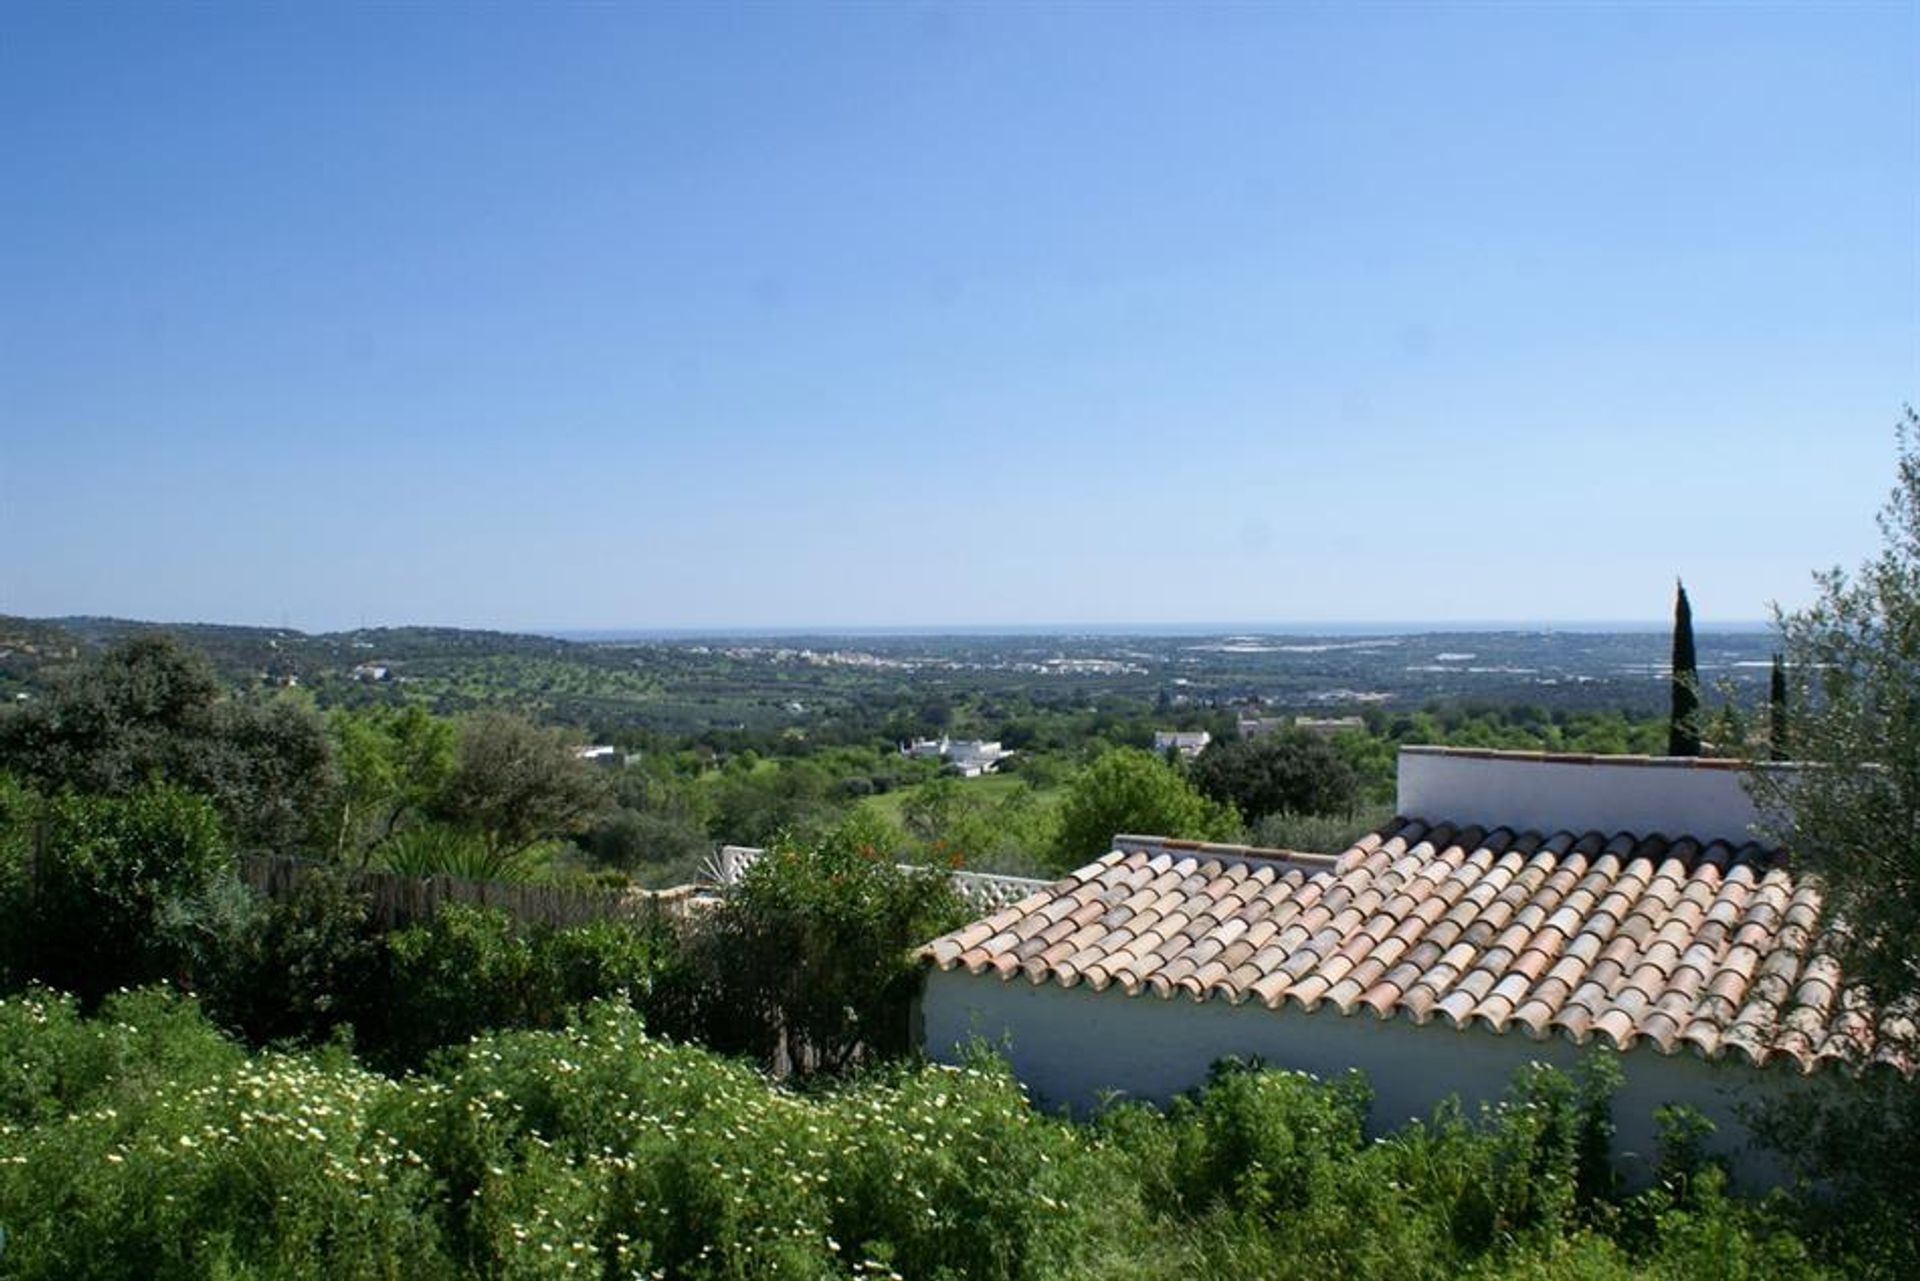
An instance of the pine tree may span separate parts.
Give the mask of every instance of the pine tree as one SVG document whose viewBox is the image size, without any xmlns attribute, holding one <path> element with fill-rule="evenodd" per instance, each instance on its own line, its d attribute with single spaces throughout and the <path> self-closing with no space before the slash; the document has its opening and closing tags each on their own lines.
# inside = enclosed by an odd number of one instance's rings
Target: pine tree
<svg viewBox="0 0 1920 1281">
<path fill-rule="evenodd" d="M 1676 595 L 1672 646 L 1671 697 L 1668 756 L 1699 756 L 1701 748 L 1698 722 L 1699 700 L 1697 663 L 1690 605 L 1683 583 L 1676 579 Z"/>
<path fill-rule="evenodd" d="M 1769 746 L 1771 759 L 1778 761 L 1789 759 L 1790 741 L 1787 683 L 1784 656 L 1776 651 L 1772 657 L 1770 684 L 1770 701 Z"/>
</svg>

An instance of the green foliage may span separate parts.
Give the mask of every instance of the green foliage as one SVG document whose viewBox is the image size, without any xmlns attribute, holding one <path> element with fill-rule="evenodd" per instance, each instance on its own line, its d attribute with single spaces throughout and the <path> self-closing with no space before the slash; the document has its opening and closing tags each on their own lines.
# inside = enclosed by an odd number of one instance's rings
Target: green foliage
<svg viewBox="0 0 1920 1281">
<path fill-rule="evenodd" d="M 37 986 L 0 1002 L 0 1126 L 9 1129 L 56 1122 L 117 1093 L 163 1089 L 170 1080 L 226 1071 L 245 1061 L 243 1052 L 202 1019 L 192 1002 L 163 987 L 109 995 L 91 1018 L 83 1018 L 76 1000 Z"/>
<path fill-rule="evenodd" d="M 1787 1157 L 1812 1202 L 1808 1220 L 1831 1252 L 1846 1257 L 1855 1274 L 1890 1278 L 1920 1276 L 1920 1242 L 1911 1229 L 1920 1219 L 1920 1184 L 1911 1175 L 1920 1159 L 1920 1087 L 1890 1071 L 1880 1071 L 1845 1080 L 1821 1082 L 1823 1089 L 1802 1091 L 1765 1109 L 1755 1120 L 1756 1138 Z"/>
<path fill-rule="evenodd" d="M 1171 1154 L 1167 1192 L 1177 1210 L 1192 1214 L 1222 1203 L 1255 1215 L 1278 1219 L 1304 1212 L 1313 1201 L 1329 1195 L 1328 1176 L 1362 1148 L 1371 1092 L 1356 1074 L 1330 1086 L 1302 1073 L 1253 1070 L 1232 1060 L 1216 1065 L 1203 1092 L 1177 1101 L 1169 1118 L 1178 1135 Z"/>
<path fill-rule="evenodd" d="M 279 1043 L 318 1045 L 355 1026 L 382 1027 L 387 962 L 384 938 L 373 921 L 366 896 L 353 891 L 343 875 L 331 869 L 316 869 L 301 881 L 289 898 L 256 902 L 244 922 L 196 967 L 196 989 L 214 1021 L 257 1045 Z"/>
<path fill-rule="evenodd" d="M 1790 700 L 1784 655 L 1776 651 L 1771 660 L 1769 691 L 1768 752 L 1770 760 L 1781 761 L 1789 759 L 1791 754 L 1791 727 Z"/>
<path fill-rule="evenodd" d="M 1368 805 L 1358 809 L 1350 816 L 1305 816 L 1289 814 L 1269 814 L 1255 825 L 1248 838 L 1251 843 L 1262 848 L 1337 854 L 1351 847 L 1360 838 L 1387 825 L 1395 817 L 1392 805 Z"/>
<path fill-rule="evenodd" d="M 7 774 L 0 771 L 0 985 L 9 990 L 25 979 L 31 914 L 31 872 L 39 806 L 38 797 Z"/>
<path fill-rule="evenodd" d="M 906 870 L 856 822 L 815 843 L 777 842 L 730 890 L 723 904 L 699 920 L 694 945 L 702 957 L 716 1023 L 707 1030 L 714 1043 L 802 1071 L 842 1072 L 860 1062 L 903 1053 L 909 1045 L 908 1010 L 921 978 L 910 949 L 965 919 L 967 914 L 943 869 Z"/>
<path fill-rule="evenodd" d="M 395 932 L 387 937 L 388 965 L 380 1011 L 364 1022 L 361 1043 L 374 1058 L 388 1066 L 415 1066 L 440 1047 L 458 1044 L 491 1029 L 557 1026 L 574 1009 L 596 999 L 616 997 L 644 1004 L 671 937 L 660 930 L 608 921 L 563 929 L 516 930 L 507 916 L 496 910 L 449 904 L 428 922 Z"/>
<path fill-rule="evenodd" d="M 1146 750 L 1117 748 L 1102 755 L 1070 784 L 1060 809 L 1058 834 L 1054 846 L 1054 864 L 1062 869 L 1077 866 L 1107 853 L 1116 834 L 1129 833 L 1211 840 L 1232 840 L 1240 836 L 1240 825 L 1232 808 L 1202 796 L 1181 772 Z"/>
<path fill-rule="evenodd" d="M 245 1056 L 178 998 L 161 992 L 113 997 L 97 1019 L 81 1019 L 72 1003 L 38 991 L 0 1002 L 0 1208 L 9 1277 L 559 1277 L 573 1275 L 815 1279 L 888 1275 L 916 1281 L 1214 1277 L 1309 1278 L 1802 1278 L 1823 1274 L 1773 1212 L 1731 1198 L 1710 1174 L 1686 1203 L 1655 1197 L 1622 1206 L 1635 1231 L 1616 1237 L 1612 1215 L 1566 1208 L 1579 1160 L 1551 1118 L 1578 1089 L 1533 1079 L 1505 1107 L 1471 1122 L 1445 1108 L 1432 1122 L 1371 1141 L 1363 1137 L 1364 1085 L 1230 1069 L 1166 1112 L 1129 1104 L 1081 1126 L 1035 1112 L 1002 1066 L 892 1068 L 803 1093 L 777 1087 L 743 1063 L 647 1035 L 627 1005 L 599 1002 L 562 1029 L 490 1033 L 439 1057 L 426 1073 L 393 1080 L 367 1073 L 339 1051 Z"/>
<path fill-rule="evenodd" d="M 1251 821 L 1276 813 L 1317 816 L 1350 815 L 1358 802 L 1359 778 L 1346 756 L 1331 741 L 1314 734 L 1286 733 L 1251 739 L 1220 740 L 1209 745 L 1194 763 L 1191 780 L 1201 792 L 1215 800 L 1235 807 Z"/>
<path fill-rule="evenodd" d="M 216 813 L 207 801 L 168 784 L 153 783 L 122 797 L 61 795 L 38 804 L 31 819 L 35 845 L 33 886 L 21 940 L 25 973 L 91 999 L 117 987 L 180 975 L 186 960 L 185 938 L 169 926 L 169 914 L 208 894 L 229 869 L 229 856 Z"/>
<path fill-rule="evenodd" d="M 990 794 L 982 781 L 943 777 L 922 784 L 911 793 L 899 809 L 902 824 L 911 840 L 911 854 L 932 863 L 1017 874 L 1039 871 L 1056 838 L 1057 814 L 1026 781 Z"/>
<path fill-rule="evenodd" d="M 1758 771 L 1753 783 L 1775 835 L 1805 868 L 1821 876 L 1827 917 L 1845 924 L 1832 941 L 1850 981 L 1864 984 L 1882 1007 L 1920 995 L 1920 417 L 1909 410 L 1901 431 L 1897 487 L 1880 517 L 1883 551 L 1850 576 L 1837 569 L 1817 576 L 1819 596 L 1810 607 L 1778 618 L 1784 634 L 1791 702 L 1796 710 L 1793 747 L 1805 769 Z"/>
<path fill-rule="evenodd" d="M 1667 754 L 1671 756 L 1698 756 L 1701 751 L 1699 718 L 1700 692 L 1695 643 L 1690 604 L 1684 585 L 1676 582 L 1671 663 L 1669 733 Z"/>
<path fill-rule="evenodd" d="M 504 713 L 489 712 L 470 717 L 459 726 L 456 764 L 435 802 L 436 817 L 479 833 L 492 859 L 505 867 L 515 856 L 542 839 L 585 831 L 611 804 L 609 785 L 601 770 L 575 756 L 571 741 L 563 734 Z"/>
<path fill-rule="evenodd" d="M 401 708 L 335 709 L 327 722 L 343 782 L 337 802 L 334 845 L 339 856 L 358 858 L 431 809 L 451 781 L 456 763 L 456 727 L 452 721 L 435 717 L 416 704 Z"/>
<path fill-rule="evenodd" d="M 669 886 L 694 880 L 702 863 L 712 853 L 713 844 L 702 829 L 679 820 L 657 814 L 621 808 L 582 837 L 582 846 L 595 864 L 635 875 L 648 885 Z"/>
<path fill-rule="evenodd" d="M 5 1266 L 8 1277 L 198 1278 L 212 1276 L 341 1277 L 452 1276 L 419 1203 L 433 1194 L 422 1169 L 366 1122 L 371 1102 L 402 1087 L 334 1058 L 245 1057 L 184 1003 L 148 992 L 112 998 L 96 1020 L 80 1021 L 69 1003 L 35 991 L 0 1004 L 0 1106 L 10 1119 L 0 1127 L 0 1220 L 7 1228 Z"/>
<path fill-rule="evenodd" d="M 1881 1048 L 1912 1061 L 1920 1046 L 1910 1015 L 1920 995 L 1920 418 L 1909 408 L 1899 428 L 1896 485 L 1879 518 L 1883 548 L 1850 575 L 1838 569 L 1817 575 L 1818 597 L 1807 609 L 1777 616 L 1784 636 L 1786 699 L 1793 709 L 1792 744 L 1798 767 L 1756 770 L 1750 782 L 1772 834 L 1822 886 L 1827 946 L 1847 976 L 1878 1008 L 1906 1017 L 1880 1023 Z M 1762 1120 L 1761 1135 L 1788 1156 L 1805 1177 L 1831 1192 L 1841 1209 L 1836 1219 L 1862 1228 L 1846 1235 L 1862 1269 L 1911 1276 L 1920 1266 L 1910 1227 L 1920 1212 L 1909 1171 L 1920 1156 L 1920 1083 L 1875 1070 L 1848 1088 L 1774 1107 Z"/>
<path fill-rule="evenodd" d="M 442 822 L 428 822 L 410 827 L 384 841 L 373 854 L 378 865 L 401 875 L 416 877 L 447 876 L 490 881 L 527 880 L 535 865 L 528 848 L 504 849 L 490 843 L 482 833 Z"/>
<path fill-rule="evenodd" d="M 828 773 L 807 761 L 788 761 L 761 766 L 757 759 L 736 758 L 713 784 L 714 810 L 711 831 L 714 837 L 727 843 L 763 846 L 786 834 L 803 839 L 819 836 L 840 819 L 849 804 L 848 796 L 834 787 Z"/>
<path fill-rule="evenodd" d="M 0 767 L 43 789 L 125 797 L 156 777 L 211 797 L 230 835 L 241 845 L 290 850 L 305 845 L 318 830 L 335 782 L 327 740 L 318 718 L 304 705 L 281 698 L 258 702 L 224 698 L 207 660 L 163 634 L 145 634 L 112 648 L 69 675 L 47 698 L 0 715 Z"/>
</svg>

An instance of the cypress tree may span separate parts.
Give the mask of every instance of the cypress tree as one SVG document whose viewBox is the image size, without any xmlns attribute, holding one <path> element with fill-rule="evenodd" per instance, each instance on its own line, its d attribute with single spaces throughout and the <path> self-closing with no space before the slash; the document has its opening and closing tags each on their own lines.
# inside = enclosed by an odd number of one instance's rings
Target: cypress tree
<svg viewBox="0 0 1920 1281">
<path fill-rule="evenodd" d="M 1697 663 L 1690 605 L 1683 583 L 1676 579 L 1676 596 L 1672 644 L 1671 699 L 1668 756 L 1699 756 L 1701 748 L 1698 721 L 1699 700 Z"/>
<path fill-rule="evenodd" d="M 1783 655 L 1777 652 L 1773 654 L 1770 681 L 1770 714 L 1769 743 L 1771 759 L 1778 761 L 1789 759 L 1790 739 L 1787 680 Z"/>
</svg>

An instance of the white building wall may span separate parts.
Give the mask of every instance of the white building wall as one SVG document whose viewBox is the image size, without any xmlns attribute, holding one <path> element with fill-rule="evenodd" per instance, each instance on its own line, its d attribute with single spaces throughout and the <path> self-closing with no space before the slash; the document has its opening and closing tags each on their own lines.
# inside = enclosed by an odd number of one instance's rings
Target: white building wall
<svg viewBox="0 0 1920 1281">
<path fill-rule="evenodd" d="M 954 971 L 930 970 L 921 1006 L 925 1048 L 936 1060 L 957 1061 L 957 1051 L 976 1039 L 1005 1052 L 1039 1105 L 1085 1114 L 1108 1092 L 1159 1103 L 1204 1082 L 1211 1063 L 1228 1056 L 1259 1057 L 1268 1064 L 1331 1077 L 1357 1067 L 1375 1091 L 1370 1130 L 1379 1134 L 1428 1116 L 1441 1100 L 1456 1095 L 1469 1110 L 1499 1100 L 1517 1070 L 1532 1060 L 1572 1069 L 1585 1051 L 1558 1037 L 1544 1042 L 1477 1029 L 1456 1031 L 1442 1020 L 1420 1027 L 1403 1020 L 1382 1022 L 1369 1013 L 1345 1017 L 1329 1006 L 1315 1012 L 1146 995 L 1130 997 L 1115 987 L 1100 992 Z M 1638 1048 L 1621 1057 L 1626 1080 L 1615 1102 L 1616 1152 L 1629 1179 L 1646 1177 L 1656 1156 L 1654 1109 L 1669 1102 L 1689 1105 L 1716 1122 L 1716 1149 L 1733 1158 L 1736 1180 L 1753 1186 L 1780 1182 L 1784 1172 L 1768 1154 L 1753 1150 L 1740 1114 L 1746 1104 L 1818 1083 L 1789 1070 L 1767 1070 Z"/>
<path fill-rule="evenodd" d="M 1733 762 L 1661 757 L 1561 757 L 1524 753 L 1476 752 L 1442 748 L 1402 747 L 1398 757 L 1398 809 L 1401 814 L 1429 820 L 1547 832 L 1558 830 L 1628 832 L 1744 842 L 1755 838 L 1760 815 L 1744 784 L 1747 768 Z"/>
</svg>

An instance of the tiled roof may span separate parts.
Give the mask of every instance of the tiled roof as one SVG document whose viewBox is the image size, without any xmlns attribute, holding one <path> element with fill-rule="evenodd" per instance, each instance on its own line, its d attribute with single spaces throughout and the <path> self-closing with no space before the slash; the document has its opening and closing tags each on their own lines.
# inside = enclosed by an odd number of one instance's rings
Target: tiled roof
<svg viewBox="0 0 1920 1281">
<path fill-rule="evenodd" d="M 1873 1022 L 1853 994 L 1842 994 L 1837 965 L 1817 947 L 1818 892 L 1794 878 L 1777 849 L 1650 835 L 1491 831 L 1400 819 L 1336 857 L 1122 837 L 1115 851 L 1041 892 L 926 945 L 921 956 L 943 969 L 1152 995 L 1409 1020 L 1632 1047 L 1762 1063 L 1787 1059 L 1806 1072 L 1826 1062 L 1894 1061 L 1874 1051 Z"/>
</svg>

